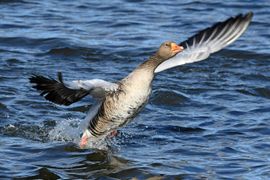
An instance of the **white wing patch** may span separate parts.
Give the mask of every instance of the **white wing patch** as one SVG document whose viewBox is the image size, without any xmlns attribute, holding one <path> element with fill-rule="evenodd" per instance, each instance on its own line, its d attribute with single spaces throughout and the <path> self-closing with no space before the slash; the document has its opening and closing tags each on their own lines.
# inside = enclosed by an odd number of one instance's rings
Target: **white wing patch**
<svg viewBox="0 0 270 180">
<path fill-rule="evenodd" d="M 96 98 L 100 98 L 104 97 L 106 92 L 113 91 L 117 90 L 118 86 L 118 84 L 109 82 L 101 79 L 93 79 L 91 80 L 75 80 L 70 82 L 66 82 L 67 87 L 71 88 L 72 89 L 83 89 L 89 91 L 89 93 L 92 97 Z"/>
<path fill-rule="evenodd" d="M 117 84 L 109 82 L 104 80 L 98 79 L 94 79 L 90 80 L 76 80 L 69 82 L 64 83 L 70 88 L 75 89 L 80 89 L 91 90 L 96 88 L 105 89 L 103 90 L 108 91 L 115 90 L 118 86 Z"/>
</svg>

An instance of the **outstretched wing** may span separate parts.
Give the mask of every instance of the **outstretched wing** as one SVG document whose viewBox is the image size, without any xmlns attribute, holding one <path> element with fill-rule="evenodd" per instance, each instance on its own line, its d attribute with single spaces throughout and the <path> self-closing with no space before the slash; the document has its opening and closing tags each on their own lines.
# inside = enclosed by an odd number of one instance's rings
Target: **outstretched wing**
<svg viewBox="0 0 270 180">
<path fill-rule="evenodd" d="M 216 23 L 211 27 L 205 29 L 199 32 L 193 36 L 184 41 L 179 44 L 184 47 L 184 51 L 178 54 L 162 63 L 155 69 L 155 73 L 157 73 L 170 68 L 181 65 L 195 62 L 203 60 L 209 57 L 209 55 L 218 51 L 227 46 L 233 42 L 242 35 L 247 28 L 250 23 L 253 16 L 252 11 L 244 15 L 240 14 L 238 16 L 229 18 L 225 21 Z"/>
<path fill-rule="evenodd" d="M 91 95 L 95 98 L 99 98 L 104 96 L 106 92 L 112 91 L 117 89 L 118 85 L 114 83 L 108 82 L 100 79 L 84 80 L 78 80 L 64 83 L 63 81 L 62 74 L 58 72 L 58 80 L 54 79 L 50 77 L 46 77 L 39 75 L 32 75 L 29 79 L 35 89 L 42 91 L 40 95 L 45 97 L 45 99 L 60 105 L 66 105 L 66 106 L 78 101 L 87 95 Z"/>
</svg>

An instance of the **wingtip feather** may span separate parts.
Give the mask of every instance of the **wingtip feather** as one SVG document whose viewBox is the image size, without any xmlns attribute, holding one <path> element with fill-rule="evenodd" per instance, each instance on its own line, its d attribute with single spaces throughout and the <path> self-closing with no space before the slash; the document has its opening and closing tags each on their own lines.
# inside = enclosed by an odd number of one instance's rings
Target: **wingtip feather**
<svg viewBox="0 0 270 180">
<path fill-rule="evenodd" d="M 161 64 L 155 69 L 155 73 L 177 66 L 188 63 L 192 63 L 206 59 L 209 55 L 218 51 L 232 43 L 242 35 L 245 31 L 249 25 L 253 17 L 253 12 L 250 11 L 244 14 L 239 14 L 233 17 L 231 17 L 223 21 L 215 23 L 211 26 L 200 31 L 186 40 L 180 43 L 179 45 L 183 46 L 185 50 L 181 53 L 178 54 L 172 58 L 166 61 Z"/>
</svg>

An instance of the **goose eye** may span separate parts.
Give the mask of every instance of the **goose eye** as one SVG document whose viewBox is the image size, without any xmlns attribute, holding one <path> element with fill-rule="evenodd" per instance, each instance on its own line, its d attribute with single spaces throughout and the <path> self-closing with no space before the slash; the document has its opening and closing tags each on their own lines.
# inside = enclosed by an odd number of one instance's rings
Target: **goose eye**
<svg viewBox="0 0 270 180">
<path fill-rule="evenodd" d="M 169 43 L 166 43 L 165 46 L 169 47 Z"/>
</svg>

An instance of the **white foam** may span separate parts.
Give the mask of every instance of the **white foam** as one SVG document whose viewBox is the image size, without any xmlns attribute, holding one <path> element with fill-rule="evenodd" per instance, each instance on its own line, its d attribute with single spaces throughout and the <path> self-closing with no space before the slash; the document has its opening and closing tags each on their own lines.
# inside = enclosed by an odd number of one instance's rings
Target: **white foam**
<svg viewBox="0 0 270 180">
<path fill-rule="evenodd" d="M 79 144 L 81 136 L 85 129 L 85 121 L 83 121 L 79 119 L 75 119 L 69 118 L 71 119 L 65 119 L 57 122 L 56 126 L 50 131 L 49 130 L 48 136 L 51 141 L 52 141 L 73 142 L 79 146 Z M 96 137 L 92 136 L 89 140 L 88 145 L 84 148 L 92 149 L 108 150 L 109 142 L 107 141 L 106 134 L 102 136 Z"/>
<path fill-rule="evenodd" d="M 52 141 L 56 141 L 73 142 L 77 144 L 79 144 L 78 143 L 80 139 L 80 135 L 82 132 L 83 131 L 80 125 L 80 119 L 68 118 L 70 119 L 65 119 L 57 122 L 55 127 L 50 131 L 48 135 L 50 140 Z"/>
<path fill-rule="evenodd" d="M 57 122 L 56 126 L 49 132 L 49 139 L 52 141 L 57 141 L 72 142 L 78 145 L 80 141 L 80 137 L 85 130 L 88 125 L 90 120 L 95 116 L 101 104 L 102 103 L 97 103 L 96 105 L 92 106 L 87 114 L 86 118 L 83 120 L 71 118 L 62 120 Z M 106 150 L 108 149 L 111 143 L 111 140 L 106 136 L 110 133 L 108 132 L 107 134 L 97 137 L 92 136 L 89 138 L 89 142 L 87 143 L 86 148 Z"/>
</svg>

